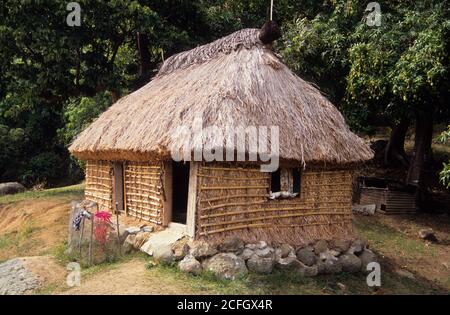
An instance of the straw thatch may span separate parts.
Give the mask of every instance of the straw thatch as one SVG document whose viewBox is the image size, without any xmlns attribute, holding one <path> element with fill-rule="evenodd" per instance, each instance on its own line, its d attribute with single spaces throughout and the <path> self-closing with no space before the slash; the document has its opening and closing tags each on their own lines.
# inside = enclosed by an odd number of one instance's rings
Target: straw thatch
<svg viewBox="0 0 450 315">
<path fill-rule="evenodd" d="M 145 86 L 118 101 L 105 112 L 78 137 L 70 147 L 72 153 L 82 159 L 135 160 L 163 159 L 170 157 L 170 147 L 181 147 L 187 140 L 186 135 L 175 132 L 180 125 L 191 127 L 197 117 L 201 116 L 204 126 L 215 125 L 225 133 L 228 128 L 254 126 L 278 126 L 280 131 L 280 158 L 304 162 L 349 163 L 362 162 L 372 158 L 372 152 L 363 141 L 349 130 L 341 114 L 318 90 L 297 76 L 273 54 L 270 48 L 263 45 L 258 38 L 259 29 L 244 29 L 211 43 L 174 56 L 166 60 L 157 76 Z M 212 147 L 225 147 L 225 143 L 220 143 L 208 136 L 203 143 Z"/>
</svg>

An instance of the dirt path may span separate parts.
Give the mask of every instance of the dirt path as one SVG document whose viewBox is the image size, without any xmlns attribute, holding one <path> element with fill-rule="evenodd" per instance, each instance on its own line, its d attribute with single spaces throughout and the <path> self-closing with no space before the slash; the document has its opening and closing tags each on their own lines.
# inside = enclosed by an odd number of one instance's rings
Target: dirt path
<svg viewBox="0 0 450 315">
<path fill-rule="evenodd" d="M 103 271 L 87 277 L 87 279 L 81 281 L 81 286 L 72 288 L 60 293 L 60 294 L 77 295 L 108 295 L 112 294 L 123 295 L 157 294 L 161 295 L 174 294 L 205 294 L 205 292 L 192 287 L 184 281 L 171 277 L 164 276 L 157 270 L 147 270 L 143 261 L 139 259 L 132 260 L 113 267 L 109 270 Z"/>
</svg>

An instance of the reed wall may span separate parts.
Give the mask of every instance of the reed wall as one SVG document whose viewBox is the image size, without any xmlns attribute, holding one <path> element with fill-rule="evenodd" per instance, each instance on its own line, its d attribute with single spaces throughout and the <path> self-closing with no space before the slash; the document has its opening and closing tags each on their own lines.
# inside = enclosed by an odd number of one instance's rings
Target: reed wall
<svg viewBox="0 0 450 315">
<path fill-rule="evenodd" d="M 86 175 L 85 190 L 85 199 L 96 202 L 100 211 L 112 211 L 113 182 L 112 163 L 108 161 L 94 160 L 86 160 L 86 167 L 85 171 Z"/>
<path fill-rule="evenodd" d="M 124 166 L 124 190 L 126 209 L 127 214 L 146 221 L 161 225 L 163 218 L 163 191 L 162 178 L 164 170 L 162 164 L 158 163 L 138 162 L 127 162 Z"/>
<path fill-rule="evenodd" d="M 259 171 L 258 167 L 244 167 L 204 164 L 198 170 L 196 230 L 196 238 L 211 240 L 219 240 L 231 235 L 235 235 L 247 241 L 267 240 L 276 243 L 304 244 L 315 239 L 350 238 L 352 234 L 352 215 L 351 210 L 352 188 L 352 174 L 350 170 L 303 170 L 301 178 L 301 192 L 299 197 L 281 200 L 270 200 L 266 197 L 270 189 L 270 175 Z"/>
</svg>

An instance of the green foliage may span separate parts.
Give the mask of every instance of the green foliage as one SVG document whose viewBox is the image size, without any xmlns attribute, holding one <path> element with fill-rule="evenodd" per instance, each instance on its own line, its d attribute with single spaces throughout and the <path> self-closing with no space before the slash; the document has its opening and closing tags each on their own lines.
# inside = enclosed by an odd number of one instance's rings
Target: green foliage
<svg viewBox="0 0 450 315">
<path fill-rule="evenodd" d="M 380 27 L 371 27 L 366 24 L 365 1 L 336 1 L 331 2 L 332 10 L 324 12 L 313 18 L 301 18 L 285 26 L 283 45 L 280 50 L 288 63 L 296 72 L 319 85 L 344 112 L 353 128 L 367 131 L 367 126 L 379 123 L 393 123 L 404 117 L 413 116 L 417 111 L 429 109 L 432 102 L 441 120 L 448 116 L 448 109 L 442 100 L 448 95 L 449 87 L 448 73 L 450 20 L 448 8 L 440 1 L 396 2 L 382 3 L 382 22 Z"/>
<path fill-rule="evenodd" d="M 447 163 L 443 163 L 443 168 L 439 175 L 441 183 L 448 188 L 450 188 L 450 159 Z M 450 142 L 450 125 L 449 125 L 446 130 L 441 133 L 437 139 L 438 141 L 442 143 L 446 143 Z"/>
<path fill-rule="evenodd" d="M 58 131 L 61 138 L 64 144 L 69 145 L 74 138 L 78 134 L 90 124 L 105 110 L 110 106 L 112 102 L 111 93 L 107 91 L 98 94 L 93 97 L 77 97 L 69 99 L 64 106 L 65 127 Z"/>
</svg>

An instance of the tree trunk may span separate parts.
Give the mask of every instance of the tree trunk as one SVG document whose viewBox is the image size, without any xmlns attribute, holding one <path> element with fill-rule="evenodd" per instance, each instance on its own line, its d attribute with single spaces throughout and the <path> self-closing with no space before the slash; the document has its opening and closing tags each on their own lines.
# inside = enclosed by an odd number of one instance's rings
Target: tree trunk
<svg viewBox="0 0 450 315">
<path fill-rule="evenodd" d="M 431 147 L 432 139 L 433 123 L 432 108 L 428 111 L 420 112 L 417 113 L 416 122 L 415 141 L 413 154 L 407 176 L 407 183 L 417 186 L 417 205 L 422 209 L 424 209 L 424 205 L 428 200 L 428 190 L 431 179 L 431 171 L 430 169 L 432 157 L 432 152 Z"/>
<path fill-rule="evenodd" d="M 399 163 L 406 167 L 409 167 L 409 162 L 408 158 L 404 149 L 404 144 L 407 131 L 410 123 L 410 119 L 403 118 L 400 122 L 393 127 L 390 137 L 389 141 L 385 149 L 384 160 L 385 165 L 398 165 Z"/>
<path fill-rule="evenodd" d="M 138 32 L 137 35 L 137 40 L 138 50 L 140 58 L 140 77 L 146 77 L 150 70 L 151 66 L 151 59 L 149 49 L 149 43 L 147 35 Z"/>
</svg>

